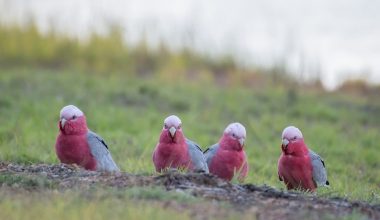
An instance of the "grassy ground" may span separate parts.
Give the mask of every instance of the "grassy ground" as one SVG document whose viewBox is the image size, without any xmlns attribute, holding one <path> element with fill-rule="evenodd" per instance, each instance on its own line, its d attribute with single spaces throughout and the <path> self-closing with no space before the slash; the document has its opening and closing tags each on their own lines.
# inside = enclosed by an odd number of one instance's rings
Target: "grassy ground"
<svg viewBox="0 0 380 220">
<path fill-rule="evenodd" d="M 380 219 L 380 205 L 371 205 L 365 202 L 352 202 L 339 198 L 320 198 L 311 194 L 278 190 L 268 186 L 257 186 L 250 184 L 240 185 L 228 183 L 209 174 L 170 172 L 159 175 L 136 175 L 125 173 L 110 174 L 87 171 L 69 165 L 57 164 L 52 165 L 42 164 L 23 165 L 11 163 L 0 163 L 0 199 L 0 208 L 7 211 L 0 213 L 0 217 L 7 219 L 12 218 L 23 218 L 28 215 L 34 216 L 35 211 L 39 212 L 48 209 L 42 217 L 47 219 L 56 218 L 82 218 L 86 219 L 112 217 L 120 219 L 124 216 L 134 219 L 151 219 L 152 213 L 157 212 L 157 219 L 162 216 L 166 218 L 217 219 Z M 30 214 L 21 210 L 31 210 Z M 43 208 L 39 207 L 40 203 L 43 204 Z"/>
<path fill-rule="evenodd" d="M 199 143 L 203 149 L 218 141 L 226 125 L 231 122 L 238 121 L 245 125 L 247 130 L 246 150 L 250 166 L 250 171 L 246 183 L 266 184 L 279 188 L 284 188 L 277 176 L 277 162 L 280 152 L 280 140 L 282 129 L 291 123 L 302 130 L 308 146 L 325 158 L 331 187 L 328 189 L 321 189 L 317 192 L 323 196 L 339 196 L 376 203 L 380 203 L 380 155 L 377 142 L 380 131 L 380 99 L 362 96 L 358 97 L 314 92 L 309 92 L 305 89 L 289 89 L 284 86 L 252 88 L 218 86 L 211 83 L 188 82 L 176 79 L 155 77 L 142 80 L 134 77 L 116 74 L 108 75 L 85 74 L 73 71 L 57 71 L 16 69 L 14 70 L 0 70 L 0 160 L 24 163 L 58 163 L 54 149 L 59 112 L 64 105 L 75 104 L 85 112 L 90 129 L 100 134 L 107 142 L 115 160 L 124 172 L 153 174 L 151 154 L 159 136 L 164 118 L 171 114 L 176 114 L 182 119 L 185 135 Z M 26 201 L 16 196 L 8 200 L 2 200 L 0 205 L 5 212 L 36 207 L 36 214 L 47 206 L 61 207 L 54 211 L 58 215 L 70 215 L 65 209 L 72 207 L 69 199 L 52 195 L 47 196 L 50 202 L 35 205 L 36 195 L 32 195 Z M 144 201 L 136 203 L 127 198 L 125 202 L 131 206 L 123 206 L 111 198 L 105 201 L 96 199 L 90 203 L 78 201 L 74 198 L 77 204 L 90 213 L 99 206 L 102 210 L 109 206 L 116 206 L 121 212 L 104 213 L 104 217 L 127 214 L 129 209 L 124 207 L 144 207 Z M 147 218 L 152 214 L 152 210 L 161 210 L 153 204 L 139 213 Z M 162 213 L 162 217 L 173 214 L 172 210 Z M 7 219 L 23 217 L 21 212 Z M 137 219 L 141 216 L 130 216 Z"/>
</svg>

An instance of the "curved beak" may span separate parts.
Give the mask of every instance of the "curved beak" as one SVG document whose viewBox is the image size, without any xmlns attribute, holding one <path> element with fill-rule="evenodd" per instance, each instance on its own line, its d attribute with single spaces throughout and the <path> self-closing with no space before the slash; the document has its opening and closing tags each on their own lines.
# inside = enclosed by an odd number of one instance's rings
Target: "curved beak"
<svg viewBox="0 0 380 220">
<path fill-rule="evenodd" d="M 289 143 L 289 140 L 288 140 L 284 138 L 282 141 L 282 146 L 285 150 L 286 149 Z"/>
<path fill-rule="evenodd" d="M 172 138 L 173 138 L 176 132 L 176 128 L 175 127 L 171 127 L 169 130 L 169 132 Z"/>
<path fill-rule="evenodd" d="M 65 118 L 62 118 L 60 122 L 62 128 L 64 128 L 65 124 L 67 121 Z"/>
<path fill-rule="evenodd" d="M 245 140 L 244 138 L 240 138 L 239 141 L 239 142 L 242 148 L 244 146 Z"/>
</svg>

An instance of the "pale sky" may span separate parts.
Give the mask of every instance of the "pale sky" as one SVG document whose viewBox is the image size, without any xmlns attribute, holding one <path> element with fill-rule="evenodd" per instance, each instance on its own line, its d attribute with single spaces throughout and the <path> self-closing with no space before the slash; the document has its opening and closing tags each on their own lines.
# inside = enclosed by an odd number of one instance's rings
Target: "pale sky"
<svg viewBox="0 0 380 220">
<path fill-rule="evenodd" d="M 362 77 L 373 83 L 380 83 L 380 0 L 320 0 L 316 1 L 300 0 L 268 0 L 264 1 L 256 0 L 193 0 L 164 0 L 160 1 L 156 0 L 67 0 L 63 1 L 45 0 L 0 0 L 0 22 L 14 22 L 25 23 L 33 17 L 43 32 L 53 25 L 56 30 L 83 38 L 91 30 L 104 31 L 104 27 L 111 23 L 117 23 L 122 26 L 125 31 L 125 36 L 128 41 L 135 42 L 145 33 L 153 45 L 160 39 L 166 40 L 173 48 L 177 48 L 184 44 L 188 44 L 200 51 L 213 54 L 232 53 L 242 64 L 251 65 L 271 66 L 275 63 L 283 63 L 298 76 L 302 75 L 304 80 L 320 73 L 324 85 L 328 88 L 334 88 L 344 79 L 354 77 Z"/>
</svg>

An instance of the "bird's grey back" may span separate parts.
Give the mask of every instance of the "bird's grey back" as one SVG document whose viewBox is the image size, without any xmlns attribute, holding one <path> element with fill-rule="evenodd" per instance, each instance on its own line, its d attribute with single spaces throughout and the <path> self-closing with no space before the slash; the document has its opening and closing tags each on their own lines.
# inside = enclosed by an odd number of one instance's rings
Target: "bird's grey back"
<svg viewBox="0 0 380 220">
<path fill-rule="evenodd" d="M 313 171 L 313 179 L 317 184 L 319 186 L 324 186 L 329 185 L 329 183 L 327 179 L 327 173 L 323 159 L 317 154 L 314 151 L 310 150 L 309 151 L 309 155 L 311 160 Z"/>
<path fill-rule="evenodd" d="M 108 149 L 108 147 L 104 141 L 100 136 L 95 133 L 91 131 L 88 131 L 87 135 L 87 139 L 90 149 L 92 155 L 93 155 L 97 162 L 97 170 L 100 171 L 105 171 L 109 172 L 114 171 L 120 171 L 120 170 L 114 161 Z"/>
<path fill-rule="evenodd" d="M 194 167 L 195 172 L 196 171 L 202 171 L 206 173 L 210 172 L 209 171 L 205 158 L 201 149 L 196 143 L 190 140 L 186 139 L 186 143 L 188 147 L 188 151 Z"/>
<path fill-rule="evenodd" d="M 219 143 L 217 143 L 213 145 L 208 148 L 204 153 L 206 161 L 209 167 L 210 165 L 210 164 L 217 151 L 219 148 Z"/>
</svg>

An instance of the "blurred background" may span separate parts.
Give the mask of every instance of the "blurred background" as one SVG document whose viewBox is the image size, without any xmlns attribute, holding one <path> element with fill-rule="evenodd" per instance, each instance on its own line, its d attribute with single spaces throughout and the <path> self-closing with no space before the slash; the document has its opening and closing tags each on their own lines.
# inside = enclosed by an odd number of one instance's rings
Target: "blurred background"
<svg viewBox="0 0 380 220">
<path fill-rule="evenodd" d="M 88 65 L 91 70 L 102 71 L 113 70 L 131 72 L 143 75 L 159 71 L 167 71 L 162 69 L 172 56 L 193 56 L 186 60 L 181 72 L 192 69 L 191 73 L 196 75 L 205 70 L 217 74 L 227 69 L 247 69 L 254 72 L 270 72 L 278 69 L 283 73 L 288 73 L 299 82 L 320 81 L 325 89 L 332 90 L 341 87 L 344 81 L 361 80 L 373 84 L 380 84 L 380 65 L 378 61 L 380 56 L 380 25 L 379 2 L 370 0 L 360 1 L 355 0 L 339 1 L 311 1 L 293 0 L 284 2 L 279 0 L 259 1 L 240 0 L 236 1 L 200 1 L 196 0 L 162 1 L 147 0 L 137 1 L 112 0 L 108 1 L 76 0 L 61 1 L 37 0 L 0 0 L 1 42 L 1 65 L 11 65 L 28 64 L 60 67 Z M 32 43 L 39 39 L 42 45 Z M 106 65 L 113 66 L 110 70 Z"/>
</svg>

